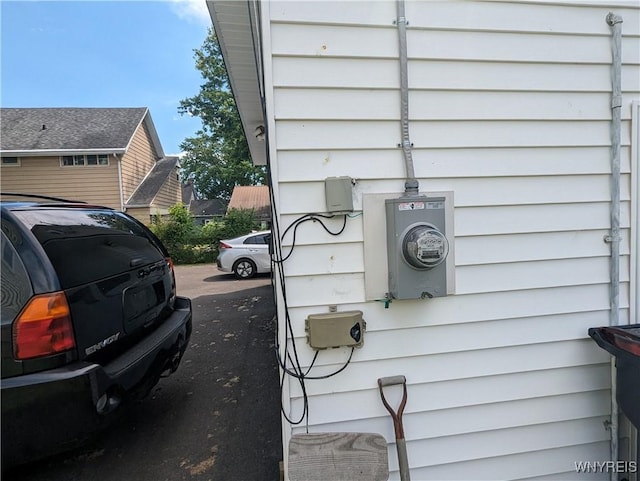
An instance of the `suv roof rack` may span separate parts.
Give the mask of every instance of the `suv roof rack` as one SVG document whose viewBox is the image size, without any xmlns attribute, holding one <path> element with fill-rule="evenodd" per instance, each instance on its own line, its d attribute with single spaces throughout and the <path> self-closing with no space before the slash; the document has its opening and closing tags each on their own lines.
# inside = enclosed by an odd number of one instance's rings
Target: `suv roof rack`
<svg viewBox="0 0 640 481">
<path fill-rule="evenodd" d="M 86 204 L 86 202 L 82 201 L 72 200 L 36 194 L 30 194 L 7 192 L 0 192 L 0 196 L 10 196 L 19 197 L 40 199 L 45 200 L 49 200 L 57 202 L 73 203 L 77 203 Z"/>
</svg>

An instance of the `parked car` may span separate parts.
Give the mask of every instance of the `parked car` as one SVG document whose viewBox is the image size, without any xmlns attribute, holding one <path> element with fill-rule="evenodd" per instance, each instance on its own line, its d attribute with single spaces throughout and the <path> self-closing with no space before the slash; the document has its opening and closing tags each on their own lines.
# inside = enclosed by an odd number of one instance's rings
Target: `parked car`
<svg viewBox="0 0 640 481">
<path fill-rule="evenodd" d="M 246 279 L 254 277 L 258 273 L 266 273 L 271 271 L 271 257 L 270 255 L 271 231 L 261 231 L 230 239 L 220 241 L 219 246 L 219 254 L 216 261 L 219 270 L 226 272 L 233 272 L 238 279 Z"/>
<path fill-rule="evenodd" d="M 190 299 L 177 296 L 172 262 L 159 240 L 142 224 L 128 215 L 108 208 L 64 201 L 4 201 L 0 201 L 1 223 L 1 413 L 1 445 L 3 469 L 78 446 L 110 422 L 127 400 L 144 397 L 161 377 L 173 373 L 178 367 L 191 335 L 192 313 Z"/>
</svg>

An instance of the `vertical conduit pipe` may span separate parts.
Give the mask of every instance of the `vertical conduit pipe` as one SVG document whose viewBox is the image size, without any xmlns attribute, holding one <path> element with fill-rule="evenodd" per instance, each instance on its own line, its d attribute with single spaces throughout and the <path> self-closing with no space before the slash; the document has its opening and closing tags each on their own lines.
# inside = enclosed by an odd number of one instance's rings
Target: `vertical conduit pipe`
<svg viewBox="0 0 640 481">
<path fill-rule="evenodd" d="M 406 168 L 405 191 L 405 195 L 417 196 L 419 192 L 419 185 L 418 181 L 415 177 L 414 167 L 411 150 L 412 146 L 409 135 L 408 82 L 408 63 L 407 44 L 406 27 L 407 23 L 405 15 L 405 4 L 404 0 L 397 0 L 397 23 L 399 39 L 400 82 L 401 94 L 401 130 L 402 136 L 401 145 Z"/>
<path fill-rule="evenodd" d="M 621 61 L 622 17 L 609 13 L 605 19 L 612 31 L 612 88 L 611 107 L 612 111 L 611 134 L 611 233 L 606 239 L 611 245 L 610 282 L 610 325 L 614 326 L 619 324 L 620 260 L 620 167 L 622 94 L 621 87 Z M 611 365 L 611 422 L 610 426 L 611 444 L 611 461 L 617 462 L 618 458 L 618 418 L 617 387 L 615 359 L 611 358 Z M 612 469 L 610 481 L 617 481 L 617 474 Z"/>
</svg>

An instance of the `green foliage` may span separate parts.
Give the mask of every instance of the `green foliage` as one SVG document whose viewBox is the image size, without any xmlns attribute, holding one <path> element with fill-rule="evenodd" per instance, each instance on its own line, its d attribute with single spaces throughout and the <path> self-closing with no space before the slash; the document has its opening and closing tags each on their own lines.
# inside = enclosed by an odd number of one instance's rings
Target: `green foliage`
<svg viewBox="0 0 640 481">
<path fill-rule="evenodd" d="M 229 209 L 225 218 L 225 226 L 223 232 L 223 237 L 228 239 L 244 235 L 249 233 L 257 227 L 255 220 L 254 211 L 253 209 Z"/>
<path fill-rule="evenodd" d="M 195 225 L 194 220 L 187 208 L 183 204 L 179 203 L 170 208 L 168 217 L 164 219 L 157 217 L 151 226 L 151 230 L 163 242 L 175 264 L 189 264 L 214 262 L 218 253 L 218 244 L 221 239 L 227 239 L 247 234 L 256 228 L 253 210 L 239 209 L 230 209 L 223 221 L 214 221 L 201 226 Z"/>
<path fill-rule="evenodd" d="M 177 203 L 169 208 L 170 219 L 180 225 L 185 226 L 193 226 L 193 217 L 185 204 L 181 203 Z"/>
<path fill-rule="evenodd" d="M 235 185 L 255 185 L 264 184 L 266 177 L 265 168 L 252 165 L 249 150 L 235 102 L 229 86 L 229 81 L 219 45 L 213 29 L 209 29 L 209 33 L 201 48 L 195 50 L 196 68 L 200 71 L 204 81 L 197 95 L 182 100 L 178 109 L 179 113 L 199 117 L 202 121 L 203 127 L 192 137 L 185 139 L 180 147 L 186 154 L 181 160 L 182 174 L 184 178 L 192 177 L 196 191 L 204 198 L 229 200 Z"/>
</svg>

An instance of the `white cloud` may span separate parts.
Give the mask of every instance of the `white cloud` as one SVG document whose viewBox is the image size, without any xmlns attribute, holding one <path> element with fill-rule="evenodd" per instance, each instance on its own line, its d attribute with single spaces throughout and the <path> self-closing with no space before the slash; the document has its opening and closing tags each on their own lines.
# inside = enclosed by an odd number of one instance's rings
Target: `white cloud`
<svg viewBox="0 0 640 481">
<path fill-rule="evenodd" d="M 205 0 L 170 0 L 171 8 L 176 15 L 181 19 L 194 22 L 208 26 L 211 25 L 211 20 Z"/>
</svg>

